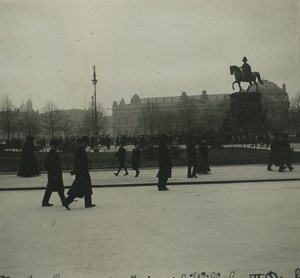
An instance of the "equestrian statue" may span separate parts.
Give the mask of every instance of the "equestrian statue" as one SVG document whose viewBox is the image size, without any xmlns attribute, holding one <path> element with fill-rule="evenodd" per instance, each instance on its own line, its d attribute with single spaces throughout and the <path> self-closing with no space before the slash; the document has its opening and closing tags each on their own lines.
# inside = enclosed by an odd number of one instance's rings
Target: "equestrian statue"
<svg viewBox="0 0 300 278">
<path fill-rule="evenodd" d="M 248 61 L 246 57 L 243 57 L 242 62 L 243 60 L 243 64 L 241 67 L 235 66 L 230 66 L 230 75 L 234 74 L 235 76 L 235 80 L 232 84 L 232 88 L 234 91 L 234 85 L 236 82 L 239 86 L 239 91 L 240 93 L 242 89 L 240 83 L 243 82 L 248 82 L 249 84 L 247 91 L 247 93 L 254 83 L 256 86 L 256 92 L 258 92 L 258 86 L 256 80 L 257 79 L 262 85 L 263 83 L 262 79 L 261 81 L 260 73 L 258 72 L 252 72 L 251 70 L 251 66 L 246 62 Z"/>
</svg>

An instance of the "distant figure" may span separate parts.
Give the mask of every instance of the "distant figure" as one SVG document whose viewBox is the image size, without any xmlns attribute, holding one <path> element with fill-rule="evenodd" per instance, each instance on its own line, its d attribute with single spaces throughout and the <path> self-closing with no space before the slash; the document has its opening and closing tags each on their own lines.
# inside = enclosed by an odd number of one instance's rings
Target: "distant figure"
<svg viewBox="0 0 300 278">
<path fill-rule="evenodd" d="M 124 176 L 127 175 L 128 175 L 128 173 L 127 169 L 125 165 L 126 155 L 126 151 L 124 147 L 123 143 L 121 143 L 120 142 L 119 147 L 118 151 L 115 153 L 115 157 L 117 157 L 119 163 L 119 167 L 117 173 L 114 173 L 115 176 L 119 176 L 118 175 L 122 168 L 124 168 L 125 172 Z"/>
<path fill-rule="evenodd" d="M 64 189 L 62 174 L 61 160 L 58 152 L 57 152 L 59 144 L 59 141 L 56 139 L 52 139 L 50 143 L 51 148 L 48 154 L 47 155 L 45 162 L 45 167 L 47 171 L 47 175 L 48 179 L 47 187 L 42 201 L 42 206 L 45 207 L 53 206 L 54 205 L 49 203 L 49 202 L 52 192 L 57 192 L 60 198 L 63 205 L 65 200 Z"/>
<path fill-rule="evenodd" d="M 159 170 L 157 175 L 158 179 L 158 190 L 161 191 L 166 191 L 170 189 L 166 187 L 168 179 L 171 177 L 172 171 L 172 167 L 169 149 L 168 150 L 167 143 L 167 137 L 163 135 L 163 136 L 160 137 L 158 149 L 158 156 Z"/>
<path fill-rule="evenodd" d="M 36 147 L 35 149 L 34 140 L 35 138 L 32 136 L 26 136 L 26 141 L 22 149 L 21 159 L 20 160 L 18 176 L 24 177 L 28 177 L 39 176 L 40 172 L 38 164 L 35 155 Z"/>
<path fill-rule="evenodd" d="M 281 142 L 279 140 L 279 136 L 276 134 L 275 133 L 273 140 L 272 139 L 271 145 L 269 161 L 267 169 L 269 171 L 273 171 L 272 166 L 274 163 L 276 166 L 280 166 L 282 164 L 280 161 L 280 154 L 279 154 L 281 146 Z"/>
<path fill-rule="evenodd" d="M 288 135 L 286 134 L 282 134 L 281 137 L 281 155 L 282 163 L 279 170 L 281 172 L 283 172 L 285 168 L 288 168 L 290 172 L 291 171 L 294 169 L 291 164 L 291 157 L 292 149 L 288 140 Z"/>
<path fill-rule="evenodd" d="M 202 138 L 202 140 L 199 147 L 199 168 L 198 172 L 201 174 L 209 174 L 210 170 L 209 163 L 208 158 L 209 160 L 208 150 L 208 146 L 206 140 L 206 138 Z"/>
<path fill-rule="evenodd" d="M 248 61 L 246 57 L 242 57 L 244 58 L 242 60 L 243 64 L 240 68 L 242 71 L 243 78 L 242 81 L 247 82 L 251 79 L 251 66 L 246 62 Z"/>
<path fill-rule="evenodd" d="M 187 150 L 187 156 L 188 166 L 187 177 L 190 178 L 197 178 L 196 174 L 197 172 L 197 151 L 194 138 L 189 138 L 186 146 Z"/>
<path fill-rule="evenodd" d="M 75 174 L 75 179 L 68 192 L 68 196 L 65 201 L 64 206 L 69 210 L 69 206 L 77 196 L 79 198 L 84 198 L 85 204 L 85 208 L 95 207 L 97 205 L 92 204 L 92 200 L 91 195 L 93 194 L 92 189 L 91 178 L 89 172 L 89 166 L 87 154 L 85 150 L 89 143 L 89 139 L 87 136 L 83 136 L 80 141 L 80 144 L 75 153 L 75 157 L 74 166 L 71 175 Z"/>
<path fill-rule="evenodd" d="M 141 162 L 141 151 L 139 147 L 139 145 L 136 141 L 136 143 L 134 143 L 134 148 L 132 152 L 132 159 L 131 157 L 132 165 L 132 169 L 136 171 L 136 173 L 135 177 L 138 177 L 140 172 L 139 169 Z"/>
</svg>

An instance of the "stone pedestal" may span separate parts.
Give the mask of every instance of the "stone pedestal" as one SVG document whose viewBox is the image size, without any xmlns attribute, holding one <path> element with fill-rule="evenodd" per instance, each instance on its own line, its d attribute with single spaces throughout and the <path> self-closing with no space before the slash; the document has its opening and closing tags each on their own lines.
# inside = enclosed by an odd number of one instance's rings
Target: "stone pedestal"
<svg viewBox="0 0 300 278">
<path fill-rule="evenodd" d="M 242 131 L 246 133 L 255 133 L 264 129 L 265 121 L 265 115 L 263 114 L 261 100 L 261 93 L 253 92 L 237 92 L 239 93 L 234 93 L 230 95 L 231 100 L 230 111 L 230 124 L 233 130 L 238 131 Z"/>
</svg>

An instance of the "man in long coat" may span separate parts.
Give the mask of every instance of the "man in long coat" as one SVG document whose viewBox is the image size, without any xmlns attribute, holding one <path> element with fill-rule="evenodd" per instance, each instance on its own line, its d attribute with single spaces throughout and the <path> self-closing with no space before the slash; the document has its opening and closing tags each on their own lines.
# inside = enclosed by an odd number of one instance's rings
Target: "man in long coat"
<svg viewBox="0 0 300 278">
<path fill-rule="evenodd" d="M 115 157 L 117 157 L 119 163 L 119 167 L 117 173 L 113 173 L 116 175 L 114 176 L 119 176 L 118 175 L 122 168 L 124 168 L 125 172 L 124 176 L 127 175 L 128 175 L 128 173 L 127 169 L 125 165 L 126 157 L 126 151 L 124 147 L 123 143 L 121 143 L 120 142 L 119 147 L 118 151 L 115 153 Z"/>
<path fill-rule="evenodd" d="M 84 197 L 85 203 L 85 208 L 95 207 L 96 205 L 92 203 L 92 199 L 91 195 L 93 194 L 92 189 L 91 178 L 89 172 L 89 166 L 87 154 L 85 150 L 89 142 L 89 138 L 87 136 L 83 136 L 80 141 L 80 144 L 75 153 L 75 158 L 73 170 L 70 174 L 75 174 L 75 179 L 68 192 L 68 196 L 65 201 L 64 205 L 68 210 L 70 205 L 76 197 L 80 198 Z"/>
<path fill-rule="evenodd" d="M 168 149 L 166 141 L 167 140 L 166 136 L 161 136 L 160 138 L 160 142 L 158 148 L 159 170 L 157 175 L 158 179 L 158 190 L 161 191 L 166 191 L 170 189 L 166 187 L 168 179 L 171 177 L 172 171 L 172 167 L 169 149 Z"/>
<path fill-rule="evenodd" d="M 135 177 L 138 177 L 140 172 L 139 169 L 141 162 L 141 151 L 139 147 L 139 145 L 136 141 L 136 143 L 134 143 L 134 148 L 132 152 L 132 158 L 131 156 L 132 165 L 132 169 L 136 171 L 136 173 Z"/>
<path fill-rule="evenodd" d="M 62 174 L 61 160 L 58 152 L 57 151 L 59 145 L 59 141 L 57 139 L 53 139 L 50 143 L 51 149 L 47 155 L 47 156 L 45 160 L 45 167 L 47 171 L 48 182 L 47 185 L 46 189 L 42 202 L 42 206 L 45 207 L 52 206 L 54 205 L 49 203 L 49 202 L 52 192 L 57 192 L 60 198 L 63 205 L 65 200 L 64 189 Z"/>
<path fill-rule="evenodd" d="M 186 144 L 187 150 L 188 169 L 187 176 L 189 178 L 193 178 L 198 176 L 196 176 L 197 170 L 197 152 L 194 138 L 189 138 L 188 141 L 187 146 Z"/>
</svg>

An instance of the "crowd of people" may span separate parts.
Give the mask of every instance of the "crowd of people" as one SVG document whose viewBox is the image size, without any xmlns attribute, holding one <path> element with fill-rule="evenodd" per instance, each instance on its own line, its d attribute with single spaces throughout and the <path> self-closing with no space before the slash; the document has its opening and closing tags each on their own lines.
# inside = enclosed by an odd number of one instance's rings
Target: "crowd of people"
<svg viewBox="0 0 300 278">
<path fill-rule="evenodd" d="M 69 205 L 73 202 L 75 198 L 84 198 L 86 208 L 95 206 L 92 202 L 92 184 L 89 172 L 89 163 L 86 149 L 90 141 L 90 137 L 84 136 L 80 139 L 75 151 L 74 164 L 71 174 L 76 176 L 66 197 L 64 194 L 64 185 L 62 175 L 62 167 L 59 152 L 60 141 L 57 139 L 52 139 L 50 143 L 50 150 L 47 154 L 45 161 L 45 167 L 47 171 L 48 182 L 42 202 L 42 206 L 47 207 L 53 205 L 49 202 L 52 192 L 57 192 L 64 207 L 70 209 Z M 211 171 L 209 164 L 209 146 L 205 135 L 200 139 L 193 136 L 189 136 L 186 141 L 187 159 L 187 178 L 197 178 L 197 174 L 209 174 Z M 291 164 L 291 157 L 292 149 L 288 140 L 288 134 L 283 134 L 279 135 L 275 134 L 270 146 L 270 157 L 268 163 L 267 170 L 273 171 L 272 166 L 279 167 L 279 172 L 283 172 L 287 167 L 290 172 L 295 168 Z M 167 186 L 168 179 L 172 176 L 172 161 L 170 149 L 173 142 L 173 138 L 165 135 L 161 135 L 158 140 L 158 171 L 157 175 L 158 181 L 157 186 L 159 191 L 165 191 L 169 190 Z M 40 175 L 40 170 L 35 155 L 36 148 L 34 142 L 34 137 L 28 136 L 22 150 L 22 154 L 19 166 L 18 176 L 29 177 Z M 118 160 L 118 170 L 113 175 L 118 176 L 123 168 L 124 172 L 124 176 L 129 174 L 126 165 L 126 151 L 124 142 L 120 141 L 117 150 L 114 155 Z M 139 177 L 140 171 L 142 152 L 140 142 L 136 141 L 131 155 L 131 167 L 135 172 L 135 177 Z"/>
</svg>

